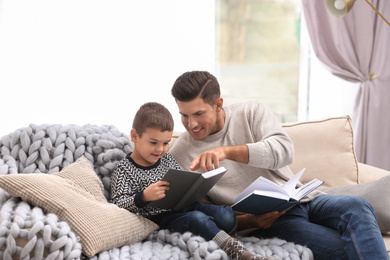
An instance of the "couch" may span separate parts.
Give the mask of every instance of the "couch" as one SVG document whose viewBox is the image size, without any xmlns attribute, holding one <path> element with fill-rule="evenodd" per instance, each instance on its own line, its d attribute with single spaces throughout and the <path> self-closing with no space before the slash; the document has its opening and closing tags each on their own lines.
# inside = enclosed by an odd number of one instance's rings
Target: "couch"
<svg viewBox="0 0 390 260">
<path fill-rule="evenodd" d="M 130 259 L 227 259 L 226 254 L 212 243 L 190 233 L 182 234 L 161 230 L 153 223 L 107 202 L 110 191 L 110 174 L 119 160 L 132 150 L 132 145 L 127 134 L 120 133 L 114 126 L 76 125 L 32 125 L 18 129 L 0 139 L 0 259 Z M 304 182 L 315 177 L 326 181 L 322 188 L 329 193 L 365 196 L 374 205 L 387 248 L 390 249 L 390 237 L 387 233 L 389 219 L 384 209 L 387 205 L 378 202 L 372 191 L 382 187 L 387 194 L 386 182 L 390 172 L 356 162 L 353 147 L 353 136 L 350 119 L 347 115 L 318 121 L 284 124 L 283 126 L 294 142 L 296 153 L 291 169 L 296 172 L 305 166 L 307 170 L 300 181 Z M 247 237 L 239 237 L 247 248 L 263 256 L 277 254 L 283 259 L 314 259 L 308 248 L 279 239 L 262 239 Z M 175 134 L 170 145 L 173 145 L 178 133 Z"/>
<path fill-rule="evenodd" d="M 365 197 L 373 206 L 383 237 L 387 250 L 390 256 L 390 188 L 390 171 L 385 170 L 358 162 L 355 155 L 353 133 L 351 123 L 351 119 L 348 115 L 339 117 L 329 118 L 323 120 L 295 123 L 287 123 L 282 125 L 294 143 L 295 151 L 295 157 L 293 162 L 290 166 L 293 172 L 297 172 L 303 168 L 307 168 L 300 182 L 307 182 L 314 178 L 320 179 L 326 182 L 320 188 L 329 194 L 333 194 L 359 196 Z"/>
</svg>

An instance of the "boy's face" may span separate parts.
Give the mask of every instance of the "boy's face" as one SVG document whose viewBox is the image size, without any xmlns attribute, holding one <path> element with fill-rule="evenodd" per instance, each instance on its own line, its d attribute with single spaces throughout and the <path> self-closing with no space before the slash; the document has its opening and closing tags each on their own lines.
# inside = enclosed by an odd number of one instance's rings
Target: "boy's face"
<svg viewBox="0 0 390 260">
<path fill-rule="evenodd" d="M 168 149 L 168 145 L 172 137 L 173 131 L 162 131 L 156 128 L 147 128 L 143 134 L 141 138 L 133 128 L 131 131 L 131 138 L 134 144 L 134 150 L 130 157 L 137 163 L 142 166 L 150 166 L 156 163 L 160 157 L 161 157 L 166 153 Z"/>
<path fill-rule="evenodd" d="M 181 120 L 184 127 L 189 132 L 193 139 L 198 140 L 203 140 L 208 136 L 217 132 L 223 128 L 224 124 L 224 114 L 222 109 L 223 99 L 221 98 L 217 99 L 217 100 L 213 106 L 205 102 L 200 96 L 190 101 L 177 101 L 178 108 L 181 115 Z"/>
</svg>

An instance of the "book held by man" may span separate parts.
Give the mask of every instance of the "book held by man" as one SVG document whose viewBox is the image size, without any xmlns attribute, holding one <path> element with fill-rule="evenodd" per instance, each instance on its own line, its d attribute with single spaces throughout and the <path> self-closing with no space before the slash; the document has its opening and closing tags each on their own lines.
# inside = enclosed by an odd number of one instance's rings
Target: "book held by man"
<svg viewBox="0 0 390 260">
<path fill-rule="evenodd" d="M 177 211 L 203 198 L 206 194 L 218 181 L 227 171 L 224 167 L 222 167 L 203 173 L 173 169 L 169 169 L 162 179 L 169 182 L 169 190 L 165 191 L 166 196 L 162 199 L 151 202 L 147 205 L 152 207 L 167 208 Z"/>
<path fill-rule="evenodd" d="M 299 203 L 301 199 L 322 185 L 325 182 L 315 179 L 297 188 L 296 187 L 301 177 L 305 170 L 304 168 L 282 186 L 279 185 L 261 176 L 257 179 L 233 200 L 234 204 L 232 206 L 233 210 L 245 213 L 249 213 L 257 215 L 273 211 L 282 211 L 290 208 Z"/>
</svg>

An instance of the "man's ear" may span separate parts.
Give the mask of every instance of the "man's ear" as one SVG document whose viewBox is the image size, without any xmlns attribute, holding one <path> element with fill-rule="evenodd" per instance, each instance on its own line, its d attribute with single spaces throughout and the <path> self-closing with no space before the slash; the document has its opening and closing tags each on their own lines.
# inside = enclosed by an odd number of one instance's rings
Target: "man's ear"
<svg viewBox="0 0 390 260">
<path fill-rule="evenodd" d="M 216 111 L 218 112 L 222 110 L 223 106 L 223 99 L 224 98 L 220 97 L 216 100 Z"/>
<path fill-rule="evenodd" d="M 133 128 L 132 130 L 131 128 L 130 136 L 133 143 L 137 143 L 136 142 L 139 137 L 137 131 Z"/>
</svg>

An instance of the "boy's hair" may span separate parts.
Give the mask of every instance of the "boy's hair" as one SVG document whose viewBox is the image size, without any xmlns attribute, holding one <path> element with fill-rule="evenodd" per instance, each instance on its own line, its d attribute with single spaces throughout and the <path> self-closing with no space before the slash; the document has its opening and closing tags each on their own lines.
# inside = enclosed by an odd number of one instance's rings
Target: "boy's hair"
<svg viewBox="0 0 390 260">
<path fill-rule="evenodd" d="M 167 108 L 160 104 L 155 102 L 149 102 L 142 105 L 137 112 L 134 118 L 132 127 L 136 130 L 137 134 L 141 137 L 144 132 L 145 132 L 147 128 L 156 128 L 162 131 L 173 131 L 174 126 L 174 122 L 171 114 Z"/>
<path fill-rule="evenodd" d="M 210 73 L 206 71 L 189 71 L 191 72 L 186 72 L 177 78 L 171 90 L 171 94 L 176 100 L 185 102 L 190 101 L 198 97 L 198 96 L 202 98 L 204 102 L 209 104 L 212 106 L 216 100 L 220 97 L 220 87 L 218 82 L 215 76 Z"/>
</svg>

